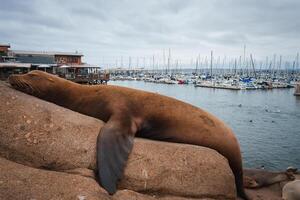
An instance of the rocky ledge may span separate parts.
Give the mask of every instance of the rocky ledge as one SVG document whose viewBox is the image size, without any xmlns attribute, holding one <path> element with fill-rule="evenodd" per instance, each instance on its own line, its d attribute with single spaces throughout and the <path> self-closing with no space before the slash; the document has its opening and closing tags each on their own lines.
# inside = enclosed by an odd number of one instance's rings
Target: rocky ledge
<svg viewBox="0 0 300 200">
<path fill-rule="evenodd" d="M 91 199 L 100 199 L 153 200 L 157 199 L 168 200 L 203 199 L 236 199 L 236 193 L 234 177 L 226 159 L 214 150 L 203 147 L 184 144 L 179 144 L 148 140 L 136 138 L 133 150 L 129 157 L 123 178 L 118 185 L 118 192 L 111 197 L 104 189 L 100 187 L 95 177 L 96 165 L 96 138 L 104 122 L 69 110 L 14 90 L 5 83 L 0 82 L 0 192 L 0 199 L 76 199 L 80 200 Z"/>
</svg>

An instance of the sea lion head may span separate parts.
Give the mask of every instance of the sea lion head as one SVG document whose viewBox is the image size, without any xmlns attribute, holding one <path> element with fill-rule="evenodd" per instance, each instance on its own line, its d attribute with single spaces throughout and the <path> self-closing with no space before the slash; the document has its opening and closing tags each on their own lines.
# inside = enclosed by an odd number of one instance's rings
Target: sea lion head
<svg viewBox="0 0 300 200">
<path fill-rule="evenodd" d="M 48 100 L 51 100 L 51 97 L 56 96 L 57 96 L 59 91 L 61 87 L 59 86 L 60 82 L 64 81 L 64 79 L 62 79 L 54 75 L 44 72 L 38 70 L 34 70 L 26 74 L 20 75 L 11 75 L 8 80 L 12 87 L 18 90 L 31 95 Z"/>
<path fill-rule="evenodd" d="M 259 184 L 256 182 L 257 181 L 252 178 L 248 176 L 244 176 L 243 179 L 243 183 L 245 188 L 255 188 L 259 187 Z"/>
<path fill-rule="evenodd" d="M 295 174 L 297 174 L 297 171 L 298 169 L 294 167 L 289 167 L 287 168 L 285 173 L 289 181 L 290 180 L 291 181 L 295 180 Z"/>
</svg>

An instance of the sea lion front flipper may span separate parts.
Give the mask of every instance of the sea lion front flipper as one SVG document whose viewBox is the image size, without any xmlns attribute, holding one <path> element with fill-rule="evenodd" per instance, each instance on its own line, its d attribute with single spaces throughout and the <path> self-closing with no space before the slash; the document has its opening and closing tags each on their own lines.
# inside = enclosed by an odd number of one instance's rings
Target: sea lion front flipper
<svg viewBox="0 0 300 200">
<path fill-rule="evenodd" d="M 131 122 L 125 123 L 119 120 L 111 118 L 101 130 L 98 136 L 97 141 L 97 157 L 98 173 L 100 183 L 103 188 L 108 191 L 109 194 L 114 194 L 117 189 L 117 184 L 118 180 L 122 178 L 124 168 L 130 152 L 131 152 L 133 145 L 134 134 L 131 129 Z"/>
</svg>

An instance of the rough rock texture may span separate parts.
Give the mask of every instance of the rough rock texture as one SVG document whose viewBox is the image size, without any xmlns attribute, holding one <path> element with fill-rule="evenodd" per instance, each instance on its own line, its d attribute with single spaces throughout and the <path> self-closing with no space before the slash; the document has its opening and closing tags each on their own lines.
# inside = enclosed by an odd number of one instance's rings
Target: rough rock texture
<svg viewBox="0 0 300 200">
<path fill-rule="evenodd" d="M 142 194 L 129 190 L 120 190 L 118 191 L 117 192 L 117 193 L 113 195 L 113 200 L 126 200 L 124 199 L 129 200 L 157 200 L 157 199 L 149 195 Z"/>
<path fill-rule="evenodd" d="M 285 200 L 299 200 L 300 198 L 300 180 L 297 180 L 290 182 L 286 184 L 283 188 L 282 193 L 282 198 Z"/>
<path fill-rule="evenodd" d="M 95 169 L 96 139 L 100 129 L 104 123 L 102 121 L 79 114 L 47 102 L 38 99 L 17 91 L 0 82 L 0 155 L 14 161 L 30 166 L 41 168 L 41 167 L 57 170 L 79 168 L 86 168 Z"/>
<path fill-rule="evenodd" d="M 223 199 L 226 198 L 234 198 L 235 194 L 235 188 L 234 181 L 231 170 L 227 165 L 227 160 L 215 151 L 206 148 L 195 146 L 161 142 L 155 142 L 147 140 L 140 140 L 135 143 L 134 149 L 130 157 L 125 171 L 125 175 L 120 184 L 120 188 L 125 188 L 140 192 L 144 192 L 163 193 L 182 196 L 195 197 L 211 197 Z"/>
<path fill-rule="evenodd" d="M 1 156 L 19 163 L 38 168 L 44 168 L 57 171 L 66 170 L 73 170 L 73 172 L 81 174 L 81 172 L 74 171 L 75 168 L 88 168 L 94 170 L 96 169 L 95 160 L 95 153 L 96 138 L 100 129 L 104 123 L 99 120 L 79 114 L 14 90 L 0 82 L 0 133 L 0 154 Z M 172 195 L 199 198 L 230 199 L 236 198 L 234 178 L 228 165 L 227 160 L 215 151 L 207 148 L 196 146 L 152 141 L 140 139 L 136 139 L 133 151 L 130 156 L 125 170 L 124 177 L 119 185 L 119 188 L 132 190 L 144 193 Z"/>
<path fill-rule="evenodd" d="M 18 164 L 0 157 L 0 199 L 7 200 L 18 200 L 25 199 L 46 200 L 51 199 L 60 200 L 83 200 L 87 199 L 92 200 L 108 200 L 111 198 L 104 189 L 102 189 L 94 179 L 84 177 L 76 175 L 70 175 L 66 173 L 57 172 L 37 169 Z"/>
<path fill-rule="evenodd" d="M 152 196 L 138 193 L 130 190 L 120 190 L 113 196 L 108 195 L 106 191 L 98 185 L 98 183 L 93 179 L 84 177 L 77 175 L 72 175 L 65 173 L 38 169 L 18 164 L 0 157 L 0 200 L 22 200 L 26 199 L 31 200 L 71 200 L 198 200 L 211 200 L 213 199 L 201 198 L 188 198 L 172 196 L 166 196 L 160 197 L 152 194 Z"/>
<path fill-rule="evenodd" d="M 113 200 L 213 200 L 215 199 L 207 198 L 189 198 L 174 196 L 165 196 L 151 195 L 147 195 L 139 193 L 129 190 L 120 190 L 113 196 Z"/>
</svg>

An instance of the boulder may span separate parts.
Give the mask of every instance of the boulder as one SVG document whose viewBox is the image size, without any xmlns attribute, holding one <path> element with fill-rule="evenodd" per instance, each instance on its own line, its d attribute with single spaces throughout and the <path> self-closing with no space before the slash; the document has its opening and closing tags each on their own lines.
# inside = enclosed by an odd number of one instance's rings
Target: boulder
<svg viewBox="0 0 300 200">
<path fill-rule="evenodd" d="M 113 195 L 113 200 L 126 200 L 124 199 L 129 200 L 157 200 L 157 199 L 149 195 L 142 194 L 129 190 L 118 190 L 116 194 Z"/>
<path fill-rule="evenodd" d="M 97 182 L 93 179 L 75 175 L 71 175 L 66 173 L 43 170 L 29 167 L 10 161 L 0 157 L 0 199 L 11 200 L 31 199 L 40 200 L 56 199 L 73 200 L 107 200 L 111 199 L 107 192 L 99 186 Z"/>
<path fill-rule="evenodd" d="M 70 172 L 81 173 L 75 170 L 78 168 L 96 170 L 96 139 L 100 129 L 104 124 L 102 121 L 83 115 L 33 97 L 15 90 L 11 88 L 2 82 L 0 82 L 0 130 L 0 155 L 10 160 L 33 167 L 59 171 L 69 170 Z M 123 189 L 128 189 L 143 193 L 174 195 L 184 197 L 221 199 L 233 199 L 236 197 L 234 177 L 226 159 L 214 150 L 203 147 L 184 144 L 179 144 L 147 140 L 143 139 L 135 139 L 135 143 L 125 169 L 124 176 L 118 188 Z"/>
<path fill-rule="evenodd" d="M 157 195 L 149 194 L 147 195 L 135 192 L 131 190 L 120 190 L 113 196 L 113 200 L 151 200 L 213 200 L 215 199 L 207 198 L 196 198 L 182 197 L 166 195 L 161 196 Z"/>
<path fill-rule="evenodd" d="M 234 178 L 225 158 L 215 151 L 207 148 L 192 145 L 171 143 L 156 141 L 137 139 L 135 143 L 134 148 L 129 158 L 123 179 L 119 184 L 119 188 L 124 188 L 144 193 L 151 192 L 154 194 L 170 194 L 179 196 L 194 197 L 210 197 L 223 199 L 235 197 L 235 189 Z"/>
<path fill-rule="evenodd" d="M 84 168 L 95 169 L 96 139 L 99 132 L 104 123 L 99 120 L 79 114 L 20 92 L 13 89 L 0 81 L 0 156 L 30 166 L 40 168 L 45 168 L 55 170 L 60 170 L 78 168 Z"/>
</svg>

